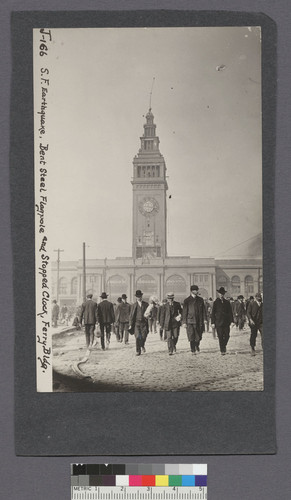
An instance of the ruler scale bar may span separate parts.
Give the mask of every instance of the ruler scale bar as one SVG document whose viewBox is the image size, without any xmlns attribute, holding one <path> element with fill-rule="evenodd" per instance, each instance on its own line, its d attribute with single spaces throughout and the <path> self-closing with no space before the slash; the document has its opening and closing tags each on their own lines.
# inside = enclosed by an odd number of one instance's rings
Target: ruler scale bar
<svg viewBox="0 0 291 500">
<path fill-rule="evenodd" d="M 170 487 L 156 487 L 152 488 L 146 487 L 131 487 L 125 488 L 117 487 L 109 488 L 110 487 L 91 486 L 87 487 L 71 486 L 71 500 L 207 500 L 207 487 L 194 486 L 177 488 L 174 489 Z M 79 488 L 84 489 L 82 492 Z"/>
</svg>

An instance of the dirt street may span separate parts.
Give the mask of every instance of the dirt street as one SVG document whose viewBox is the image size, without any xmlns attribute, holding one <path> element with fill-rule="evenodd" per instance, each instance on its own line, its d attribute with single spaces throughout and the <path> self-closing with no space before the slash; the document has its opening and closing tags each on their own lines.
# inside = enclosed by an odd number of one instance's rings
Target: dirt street
<svg viewBox="0 0 291 500">
<path fill-rule="evenodd" d="M 116 341 L 115 335 L 112 334 L 109 349 L 102 351 L 100 345 L 100 339 L 95 347 L 91 350 L 88 361 L 78 366 L 85 377 L 80 376 L 73 370 L 73 366 L 83 359 L 86 354 L 85 337 L 84 331 L 75 331 L 53 336 L 54 386 L 54 392 L 94 391 L 181 391 L 263 391 L 263 354 L 259 337 L 257 341 L 257 356 L 251 356 L 249 343 L 250 329 L 240 332 L 234 327 L 231 332 L 226 355 L 222 356 L 219 350 L 218 339 L 214 339 L 212 333 L 204 333 L 200 346 L 201 352 L 195 355 L 191 353 L 185 330 L 182 327 L 175 355 L 169 356 L 166 342 L 160 340 L 159 334 L 150 333 L 147 338 L 146 345 L 146 352 L 139 356 L 135 356 L 135 339 L 131 335 L 127 346 Z"/>
</svg>

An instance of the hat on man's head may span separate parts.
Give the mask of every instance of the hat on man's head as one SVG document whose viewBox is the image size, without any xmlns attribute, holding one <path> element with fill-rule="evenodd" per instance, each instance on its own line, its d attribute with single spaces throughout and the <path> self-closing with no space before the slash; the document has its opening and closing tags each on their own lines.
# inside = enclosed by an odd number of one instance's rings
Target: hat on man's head
<svg viewBox="0 0 291 500">
<path fill-rule="evenodd" d="M 86 297 L 92 299 L 93 295 L 94 294 L 89 293 L 89 295 L 88 293 Z"/>
<path fill-rule="evenodd" d="M 121 298 L 125 300 L 126 298 L 127 300 L 127 295 L 126 294 L 122 294 Z"/>
<path fill-rule="evenodd" d="M 259 292 L 258 291 L 255 295 L 256 298 L 262 298 L 262 294 Z"/>
<path fill-rule="evenodd" d="M 168 294 L 167 292 L 167 298 L 169 299 L 173 299 L 174 297 L 174 293 L 173 292 L 169 292 Z"/>
<path fill-rule="evenodd" d="M 109 296 L 108 295 L 106 292 L 102 292 L 101 296 L 100 297 L 100 298 L 105 299 Z"/>
<path fill-rule="evenodd" d="M 221 287 L 216 291 L 219 293 L 223 295 L 227 292 L 224 288 L 225 287 Z"/>
<path fill-rule="evenodd" d="M 195 290 L 198 291 L 199 289 L 200 288 L 196 285 L 191 285 L 190 290 L 191 291 Z"/>
<path fill-rule="evenodd" d="M 141 290 L 137 290 L 135 294 L 136 297 L 142 297 L 143 295 L 142 291 Z"/>
<path fill-rule="evenodd" d="M 244 299 L 243 295 L 240 295 L 236 298 L 239 299 Z"/>
</svg>

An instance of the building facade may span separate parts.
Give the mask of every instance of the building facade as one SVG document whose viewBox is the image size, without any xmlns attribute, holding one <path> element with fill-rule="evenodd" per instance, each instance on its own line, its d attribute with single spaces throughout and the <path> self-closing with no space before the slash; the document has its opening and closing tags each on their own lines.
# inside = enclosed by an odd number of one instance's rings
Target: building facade
<svg viewBox="0 0 291 500">
<path fill-rule="evenodd" d="M 132 217 L 132 256 L 113 259 L 91 259 L 86 261 L 86 293 L 92 293 L 96 301 L 104 290 L 109 294 L 109 300 L 115 302 L 123 293 L 127 294 L 129 301 L 133 301 L 136 289 L 142 289 L 145 299 L 154 294 L 160 299 L 164 298 L 169 291 L 174 292 L 176 300 L 183 301 L 189 293 L 189 289 L 192 284 L 198 284 L 202 298 L 216 298 L 216 289 L 223 285 L 232 297 L 241 294 L 247 297 L 262 289 L 262 239 L 260 235 L 236 248 L 237 257 L 226 254 L 218 259 L 212 258 L 170 257 L 167 253 L 167 190 L 166 163 L 159 149 L 159 138 L 156 134 L 156 127 L 151 108 L 147 114 L 139 151 L 133 160 L 133 171 L 132 186 L 133 194 Z M 83 260 L 59 263 L 59 281 L 57 285 L 57 262 L 52 263 L 53 298 L 57 298 L 61 305 L 78 306 L 83 300 Z"/>
</svg>

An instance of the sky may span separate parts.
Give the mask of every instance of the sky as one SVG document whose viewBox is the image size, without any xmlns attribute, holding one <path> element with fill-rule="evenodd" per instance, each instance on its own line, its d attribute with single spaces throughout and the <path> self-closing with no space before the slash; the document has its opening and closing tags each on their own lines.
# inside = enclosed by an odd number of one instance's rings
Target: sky
<svg viewBox="0 0 291 500">
<path fill-rule="evenodd" d="M 86 243 L 87 258 L 112 258 L 120 256 L 131 256 L 132 240 L 132 162 L 140 147 L 153 79 L 155 78 L 151 103 L 160 143 L 160 149 L 167 165 L 168 185 L 168 255 L 188 255 L 192 257 L 213 257 L 262 232 L 261 91 L 261 45 L 259 28 L 237 27 L 205 28 L 131 28 L 53 29 L 46 64 L 50 72 L 47 115 L 47 128 L 50 147 L 48 157 L 48 204 L 46 208 L 46 220 L 50 249 L 63 248 L 61 260 L 73 260 L 82 258 L 82 242 Z M 38 64 L 45 64 L 37 58 L 35 66 L 36 75 L 35 86 L 38 85 Z"/>
</svg>

